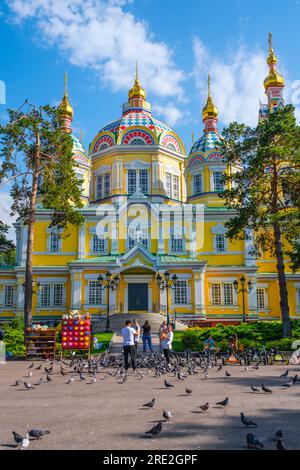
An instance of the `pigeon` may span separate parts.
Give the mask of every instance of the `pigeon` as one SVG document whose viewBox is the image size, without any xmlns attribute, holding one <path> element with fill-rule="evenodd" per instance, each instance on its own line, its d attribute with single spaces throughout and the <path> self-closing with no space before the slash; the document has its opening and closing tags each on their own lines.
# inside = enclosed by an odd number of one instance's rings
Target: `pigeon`
<svg viewBox="0 0 300 470">
<path fill-rule="evenodd" d="M 185 390 L 187 394 L 191 394 L 192 393 L 192 389 L 186 388 Z"/>
<path fill-rule="evenodd" d="M 42 377 L 33 385 L 37 386 L 42 384 L 43 382 L 43 377 Z"/>
<path fill-rule="evenodd" d="M 171 411 L 167 411 L 163 410 L 163 416 L 166 420 L 167 422 L 170 418 L 174 417 L 173 416 Z"/>
<path fill-rule="evenodd" d="M 259 365 L 258 364 L 253 367 L 254 370 L 258 370 L 259 369 Z"/>
<path fill-rule="evenodd" d="M 283 439 L 278 439 L 277 442 L 277 450 L 286 450 L 286 447 L 283 441 L 281 440 Z"/>
<path fill-rule="evenodd" d="M 262 390 L 266 393 L 272 393 L 272 390 L 266 387 L 262 384 L 261 386 Z"/>
<path fill-rule="evenodd" d="M 297 374 L 293 377 L 291 378 L 293 379 L 291 379 L 293 383 L 296 383 L 298 380 L 298 374 Z"/>
<path fill-rule="evenodd" d="M 68 374 L 62 369 L 61 368 L 60 372 L 62 376 L 64 376 Z"/>
<path fill-rule="evenodd" d="M 50 433 L 51 432 L 47 430 L 35 429 L 31 429 L 28 433 L 30 437 L 37 439 L 39 439 L 44 436 Z"/>
<path fill-rule="evenodd" d="M 287 377 L 289 373 L 289 372 L 287 369 L 286 372 L 284 372 L 281 376 L 280 374 L 280 378 L 287 378 Z"/>
<path fill-rule="evenodd" d="M 216 405 L 219 405 L 224 407 L 228 405 L 229 401 L 229 397 L 226 398 L 222 401 L 216 403 Z"/>
<path fill-rule="evenodd" d="M 166 380 L 164 382 L 166 388 L 173 388 L 174 386 L 175 385 L 171 384 Z"/>
<path fill-rule="evenodd" d="M 241 421 L 245 426 L 250 427 L 257 427 L 257 425 L 253 420 L 249 419 L 245 416 L 243 412 L 240 413 L 241 419 Z"/>
<path fill-rule="evenodd" d="M 16 380 L 16 382 L 10 386 L 18 386 L 22 384 L 24 382 L 20 379 L 17 379 L 19 380 Z"/>
<path fill-rule="evenodd" d="M 72 375 L 67 382 L 66 383 L 66 384 L 70 384 L 74 382 L 74 378 Z"/>
<path fill-rule="evenodd" d="M 208 402 L 203 405 L 200 405 L 200 409 L 202 409 L 202 411 L 207 411 L 209 408 L 209 403 Z"/>
<path fill-rule="evenodd" d="M 252 392 L 259 392 L 259 389 L 254 387 L 251 383 L 251 388 Z"/>
<path fill-rule="evenodd" d="M 20 435 L 14 431 L 12 431 L 13 437 L 14 437 L 14 441 L 15 441 L 17 445 L 21 443 L 24 438 Z"/>
<path fill-rule="evenodd" d="M 223 366 L 221 365 L 220 365 L 217 370 L 217 372 L 221 370 Z"/>
<path fill-rule="evenodd" d="M 47 381 L 48 382 L 52 381 L 52 379 L 49 375 L 48 373 L 46 377 Z"/>
<path fill-rule="evenodd" d="M 26 389 L 33 389 L 34 388 L 32 384 L 28 382 L 24 381 L 24 385 Z"/>
<path fill-rule="evenodd" d="M 123 373 L 122 382 L 123 383 L 125 383 L 126 382 L 128 377 L 127 376 L 126 372 L 124 375 Z"/>
<path fill-rule="evenodd" d="M 294 382 L 293 381 L 291 378 L 290 380 L 282 385 L 283 387 L 287 387 L 288 388 L 292 386 Z"/>
<path fill-rule="evenodd" d="M 162 428 L 162 424 L 160 421 L 158 424 L 153 427 L 153 428 L 146 432 L 146 434 L 150 434 L 154 436 L 156 436 L 161 432 Z"/>
<path fill-rule="evenodd" d="M 275 434 L 275 440 L 282 439 L 283 435 L 282 430 L 280 429 L 278 429 Z"/>
<path fill-rule="evenodd" d="M 28 377 L 32 377 L 32 372 L 30 371 L 28 371 Z"/>
<path fill-rule="evenodd" d="M 28 447 L 30 443 L 29 439 L 29 435 L 27 432 L 25 438 L 23 438 L 21 442 L 17 447 L 18 447 L 20 451 L 21 450 L 28 448 Z"/>
<path fill-rule="evenodd" d="M 248 433 L 246 437 L 247 445 L 249 449 L 252 448 L 258 449 L 257 448 L 257 447 L 262 448 L 264 447 L 262 443 L 258 440 L 256 436 L 250 433 Z"/>
<path fill-rule="evenodd" d="M 80 380 L 82 381 L 86 380 L 86 379 L 83 373 L 80 373 Z"/>
<path fill-rule="evenodd" d="M 28 369 L 30 369 L 34 367 L 34 363 L 32 361 L 31 365 L 28 366 Z"/>
<path fill-rule="evenodd" d="M 41 370 L 42 366 L 42 364 L 38 365 L 35 369 L 36 370 Z"/>
<path fill-rule="evenodd" d="M 177 378 L 180 380 L 184 380 L 186 376 L 185 376 L 179 371 L 177 375 Z"/>
<path fill-rule="evenodd" d="M 231 375 L 226 369 L 225 373 L 226 377 L 231 377 Z"/>
<path fill-rule="evenodd" d="M 152 408 L 154 406 L 155 402 L 155 398 L 153 398 L 150 402 L 146 403 L 143 405 L 142 405 L 143 407 Z"/>
</svg>

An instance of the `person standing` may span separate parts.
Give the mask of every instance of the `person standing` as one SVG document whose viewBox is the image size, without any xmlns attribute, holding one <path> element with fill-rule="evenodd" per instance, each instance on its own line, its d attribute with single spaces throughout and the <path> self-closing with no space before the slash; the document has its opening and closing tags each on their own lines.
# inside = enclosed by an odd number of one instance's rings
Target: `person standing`
<svg viewBox="0 0 300 470">
<path fill-rule="evenodd" d="M 141 332 L 141 329 L 136 319 L 133 319 L 133 323 L 132 325 L 135 330 L 137 334 L 137 335 L 134 336 L 134 343 L 136 351 L 136 355 L 138 350 L 138 345 Z"/>
<path fill-rule="evenodd" d="M 173 329 L 171 325 L 170 324 L 167 328 L 167 332 L 163 333 L 162 336 L 162 347 L 165 358 L 168 364 L 170 364 L 170 350 L 172 349 L 173 335 L 174 337 L 173 330 Z"/>
<path fill-rule="evenodd" d="M 135 371 L 136 367 L 136 351 L 134 343 L 134 338 L 137 334 L 136 330 L 132 327 L 132 324 L 130 320 L 125 321 L 125 328 L 124 326 L 122 330 L 123 344 L 123 348 L 125 364 L 125 370 L 127 371 L 129 367 L 129 363 L 128 359 L 130 355 L 133 370 Z"/>
<path fill-rule="evenodd" d="M 165 334 L 167 334 L 168 330 L 167 325 L 167 323 L 165 319 L 160 326 L 159 331 L 159 352 L 162 352 L 163 348 L 162 347 L 162 339 Z"/>
<path fill-rule="evenodd" d="M 151 352 L 153 352 L 152 346 L 151 327 L 151 326 L 148 320 L 146 320 L 142 328 L 143 328 L 143 333 L 142 337 L 143 343 L 143 352 L 146 352 L 147 347 L 147 343 L 150 351 Z"/>
</svg>

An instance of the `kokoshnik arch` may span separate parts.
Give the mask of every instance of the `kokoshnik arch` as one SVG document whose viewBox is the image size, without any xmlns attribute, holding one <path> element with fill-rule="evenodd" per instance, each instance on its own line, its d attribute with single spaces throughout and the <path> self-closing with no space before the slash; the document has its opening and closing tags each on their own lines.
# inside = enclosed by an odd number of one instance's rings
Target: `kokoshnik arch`
<svg viewBox="0 0 300 470">
<path fill-rule="evenodd" d="M 212 99 L 209 79 L 207 100 L 202 112 L 204 128 L 202 136 L 194 142 L 188 155 L 182 141 L 176 132 L 153 116 L 137 73 L 120 118 L 102 127 L 91 144 L 87 152 L 81 139 L 72 134 L 73 108 L 69 102 L 67 86 L 60 107 L 63 113 L 62 129 L 72 135 L 74 158 L 77 164 L 76 171 L 83 181 L 82 192 L 84 224 L 72 230 L 71 237 L 65 238 L 54 228 L 50 228 L 49 212 L 44 209 L 40 198 L 36 218 L 33 264 L 34 281 L 42 286 L 39 295 L 33 295 L 33 319 L 57 319 L 70 309 L 78 309 L 95 314 L 106 311 L 105 292 L 100 289 L 98 276 L 109 270 L 120 274 L 119 289 L 110 294 L 110 311 L 123 313 L 152 312 L 166 312 L 166 291 L 160 291 L 156 281 L 156 273 L 168 270 L 171 276 L 177 275 L 178 281 L 171 293 L 171 313 L 192 314 L 208 322 L 238 322 L 242 320 L 242 294 L 236 293 L 233 283 L 243 276 L 252 281 L 253 288 L 246 298 L 247 320 L 270 320 L 280 318 L 279 295 L 275 260 L 266 255 L 256 260 L 251 254 L 251 233 L 248 241 L 229 242 L 224 224 L 234 214 L 217 195 L 223 190 L 222 174 L 228 170 L 218 148 L 218 110 Z M 15 225 L 17 242 L 16 267 L 0 266 L 0 319 L 23 315 L 24 295 L 23 289 L 26 253 L 27 230 L 20 219 Z M 276 70 L 277 59 L 270 43 L 268 59 L 269 73 L 264 82 L 268 103 L 260 106 L 259 117 L 263 119 L 283 104 L 284 79 Z M 286 265 L 291 318 L 300 318 L 300 273 L 293 274 Z M 183 215 L 186 208 L 192 208 L 186 221 Z"/>
</svg>

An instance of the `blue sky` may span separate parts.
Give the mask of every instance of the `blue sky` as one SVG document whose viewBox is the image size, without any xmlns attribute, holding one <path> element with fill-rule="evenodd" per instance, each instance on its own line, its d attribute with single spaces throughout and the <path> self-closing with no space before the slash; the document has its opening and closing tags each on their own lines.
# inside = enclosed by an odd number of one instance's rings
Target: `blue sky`
<svg viewBox="0 0 300 470">
<path fill-rule="evenodd" d="M 286 78 L 286 99 L 298 105 L 300 70 L 299 60 L 300 38 L 298 34 L 300 15 L 300 1 L 292 0 L 287 2 L 250 0 L 217 0 L 211 2 L 196 0 L 74 0 L 7 0 L 0 3 L 1 71 L 0 80 L 4 80 L 7 88 L 7 104 L 0 106 L 0 122 L 5 122 L 5 109 L 19 107 L 26 97 L 35 104 L 57 104 L 62 97 L 64 70 L 69 72 L 69 95 L 75 112 L 73 126 L 75 135 L 82 129 L 85 145 L 91 142 L 101 126 L 119 116 L 135 72 L 135 60 L 139 62 L 140 78 L 153 108 L 153 114 L 171 125 L 183 139 L 188 150 L 191 144 L 191 135 L 194 130 L 196 138 L 202 134 L 201 111 L 205 99 L 207 72 L 212 73 L 212 92 L 220 114 L 220 127 L 236 119 L 255 126 L 259 99 L 264 100 L 263 79 L 267 73 L 266 57 L 268 32 L 272 30 L 274 47 L 279 60 L 278 69 Z"/>
</svg>

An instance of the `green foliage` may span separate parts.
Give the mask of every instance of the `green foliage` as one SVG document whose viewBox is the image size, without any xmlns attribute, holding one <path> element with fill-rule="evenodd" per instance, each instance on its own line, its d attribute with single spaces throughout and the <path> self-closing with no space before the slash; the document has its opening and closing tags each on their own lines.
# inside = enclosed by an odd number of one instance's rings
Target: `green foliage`
<svg viewBox="0 0 300 470">
<path fill-rule="evenodd" d="M 13 265 L 15 261 L 15 245 L 13 241 L 8 239 L 7 236 L 9 228 L 9 226 L 0 221 L 0 261 L 4 262 L 4 264 L 9 265 Z"/>
<path fill-rule="evenodd" d="M 6 346 L 6 354 L 10 352 L 13 357 L 20 357 L 25 356 L 24 332 L 22 328 L 11 327 L 13 326 L 4 324 L 2 328 L 4 332 L 4 342 Z"/>
<path fill-rule="evenodd" d="M 300 322 L 296 321 L 292 321 L 292 338 L 282 338 L 282 333 L 281 322 L 277 321 L 266 322 L 260 321 L 259 322 L 243 323 L 236 325 L 229 325 L 219 324 L 214 327 L 208 328 L 190 328 L 183 332 L 178 333 L 174 332 L 174 341 L 173 346 L 174 350 L 181 351 L 188 349 L 195 351 L 202 351 L 204 347 L 204 341 L 211 335 L 216 342 L 216 345 L 223 351 L 227 350 L 228 340 L 230 336 L 236 335 L 245 348 L 252 347 L 261 347 L 265 344 L 269 349 L 272 345 L 283 350 L 289 350 L 293 341 L 298 338 L 300 339 Z"/>
</svg>

